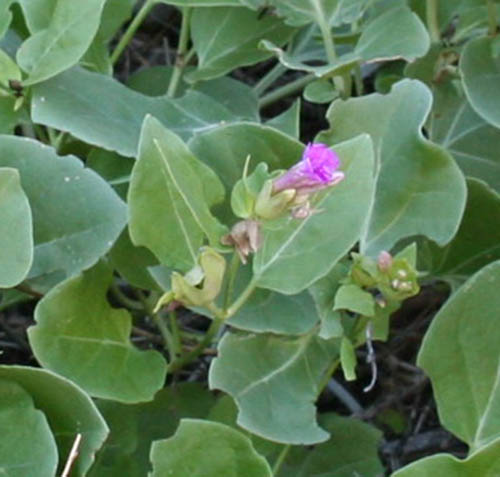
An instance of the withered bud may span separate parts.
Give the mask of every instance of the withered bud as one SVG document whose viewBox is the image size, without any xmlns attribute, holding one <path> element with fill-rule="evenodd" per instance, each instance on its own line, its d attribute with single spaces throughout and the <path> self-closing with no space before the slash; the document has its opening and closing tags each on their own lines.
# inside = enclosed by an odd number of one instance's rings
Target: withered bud
<svg viewBox="0 0 500 477">
<path fill-rule="evenodd" d="M 243 264 L 247 264 L 247 257 L 252 253 L 256 253 L 261 244 L 260 224 L 256 221 L 252 220 L 244 220 L 235 224 L 232 228 L 230 233 L 221 238 L 221 242 L 225 245 L 234 246 Z"/>
</svg>

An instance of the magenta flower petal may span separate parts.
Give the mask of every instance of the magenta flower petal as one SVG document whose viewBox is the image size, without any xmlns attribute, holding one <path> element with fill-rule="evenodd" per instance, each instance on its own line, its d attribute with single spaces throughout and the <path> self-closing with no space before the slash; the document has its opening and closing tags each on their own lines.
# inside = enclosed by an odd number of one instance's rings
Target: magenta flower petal
<svg viewBox="0 0 500 477">
<path fill-rule="evenodd" d="M 282 175 L 275 180 L 273 184 L 273 192 L 278 192 L 282 190 L 289 189 L 310 193 L 324 188 L 334 184 L 343 179 L 343 173 L 336 171 L 340 165 L 340 160 L 336 153 L 326 145 L 321 143 L 309 143 L 306 148 L 301 160 Z"/>
</svg>

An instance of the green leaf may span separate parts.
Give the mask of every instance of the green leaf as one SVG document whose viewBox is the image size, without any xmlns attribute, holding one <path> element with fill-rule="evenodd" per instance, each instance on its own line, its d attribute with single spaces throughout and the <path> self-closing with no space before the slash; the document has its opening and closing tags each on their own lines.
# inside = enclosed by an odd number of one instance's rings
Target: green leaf
<svg viewBox="0 0 500 477">
<path fill-rule="evenodd" d="M 338 290 L 335 296 L 335 300 L 333 310 L 339 310 L 344 309 L 366 316 L 374 316 L 375 312 L 375 304 L 373 296 L 359 287 L 359 285 L 349 284 L 347 285 L 342 285 Z"/>
<path fill-rule="evenodd" d="M 32 85 L 48 79 L 73 66 L 78 62 L 90 45 L 97 31 L 102 10 L 105 0 L 87 0 L 83 2 L 72 0 L 58 0 L 56 4 L 47 27 L 36 32 L 23 43 L 17 53 L 17 61 L 20 67 L 28 74 L 28 78 L 22 83 L 25 85 Z"/>
<path fill-rule="evenodd" d="M 158 352 L 153 350 L 139 351 L 129 341 L 133 319 L 126 310 L 112 309 L 106 299 L 106 292 L 112 280 L 112 274 L 103 264 L 98 265 L 81 275 L 69 279 L 51 290 L 38 304 L 35 311 L 36 325 L 28 330 L 29 340 L 36 358 L 45 367 L 63 376 L 70 378 L 93 396 L 129 403 L 151 400 L 156 392 L 163 386 L 166 372 L 166 362 Z"/>
<path fill-rule="evenodd" d="M 10 96 L 8 97 L 0 97 L 0 134 L 13 134 L 15 128 L 20 121 L 21 115 L 22 115 L 21 110 L 15 111 L 16 98 Z"/>
<path fill-rule="evenodd" d="M 292 138 L 299 139 L 300 133 L 300 120 L 301 102 L 299 97 L 288 109 L 276 116 L 266 122 L 266 125 L 274 128 L 292 137 Z"/>
<path fill-rule="evenodd" d="M 191 82 L 209 79 L 221 76 L 237 67 L 255 64 L 271 56 L 269 53 L 258 48 L 258 43 L 262 38 L 266 38 L 279 45 L 283 44 L 291 37 L 295 30 L 286 25 L 276 17 L 268 16 L 259 19 L 259 15 L 255 12 L 246 8 L 222 8 L 194 9 L 191 20 L 191 36 L 198 59 L 198 66 L 196 71 L 186 75 L 186 79 Z"/>
<path fill-rule="evenodd" d="M 209 207 L 213 202 L 208 202 L 203 188 L 212 185 L 216 189 L 221 187 L 216 176 L 194 157 L 180 138 L 165 128 L 155 118 L 148 116 L 145 120 L 141 135 L 138 160 L 133 169 L 129 192 L 130 232 L 134 245 L 144 245 L 154 252 L 162 264 L 188 271 L 195 264 L 199 250 L 206 236 L 213 247 L 220 248 L 220 237 L 227 231 L 210 213 Z M 205 177 L 200 174 L 200 170 L 204 171 Z M 210 180 L 203 183 L 201 179 Z"/>
<path fill-rule="evenodd" d="M 110 249 L 126 222 L 126 207 L 109 185 L 91 170 L 84 168 L 82 162 L 74 156 L 58 157 L 54 150 L 30 139 L 10 136 L 0 136 L 0 167 L 13 167 L 19 171 L 22 186 L 32 209 L 35 249 L 34 260 L 28 278 L 37 277 L 46 274 L 56 274 L 61 280 L 91 266 Z"/>
<path fill-rule="evenodd" d="M 102 13 L 98 30 L 90 46 L 81 61 L 81 64 L 94 71 L 100 72 L 104 74 L 112 74 L 112 65 L 110 60 L 109 45 L 110 41 L 120 28 L 122 24 L 128 20 L 132 15 L 136 0 L 106 0 Z"/>
<path fill-rule="evenodd" d="M 352 342 L 347 338 L 343 337 L 341 341 L 340 358 L 342 368 L 344 375 L 346 381 L 352 381 L 356 379 L 356 374 L 355 369 L 357 364 L 357 360 L 354 347 Z"/>
<path fill-rule="evenodd" d="M 468 457 L 467 459 L 460 460 L 453 456 L 448 454 L 439 454 L 424 458 L 412 463 L 392 474 L 392 477 L 424 477 L 435 476 L 458 477 L 497 477 L 500 467 L 500 440 L 496 440 L 489 445 L 482 448 Z"/>
<path fill-rule="evenodd" d="M 222 182 L 226 190 L 232 190 L 237 181 L 241 178 L 247 156 L 250 155 L 250 161 L 249 174 L 253 172 L 258 163 L 263 162 L 267 163 L 270 171 L 277 169 L 285 169 L 292 166 L 300 157 L 304 146 L 292 138 L 270 127 L 249 123 L 238 123 L 223 126 L 196 136 L 191 139 L 188 144 L 193 153 L 213 170 Z M 226 222 L 234 221 L 234 216 L 228 203 L 215 210 L 219 216 Z"/>
<path fill-rule="evenodd" d="M 479 38 L 469 41 L 465 46 L 461 56 L 460 67 L 463 79 L 463 83 L 467 97 L 471 105 L 478 114 L 488 122 L 496 127 L 500 127 L 500 96 L 496 94 L 498 81 L 500 77 L 500 57 L 495 52 L 493 47 L 495 39 L 487 37 L 483 38 Z"/>
<path fill-rule="evenodd" d="M 212 361 L 209 376 L 210 388 L 223 390 L 232 396 L 238 405 L 239 411 L 237 423 L 251 432 L 267 439 L 284 443 L 309 445 L 328 440 L 328 434 L 316 424 L 314 402 L 317 396 L 319 383 L 332 361 L 338 354 L 338 342 L 327 342 L 308 335 L 299 338 L 286 340 L 272 335 L 238 335 L 227 333 L 219 344 L 217 358 Z"/>
<path fill-rule="evenodd" d="M 315 103 L 329 103 L 339 96 L 338 92 L 331 81 L 332 80 L 320 79 L 312 82 L 308 84 L 305 88 L 303 93 L 304 99 L 310 102 Z"/>
<path fill-rule="evenodd" d="M 17 65 L 11 58 L 7 53 L 0 49 L 0 84 L 5 88 L 9 88 L 9 80 L 21 80 L 22 75 Z"/>
<path fill-rule="evenodd" d="M 380 477 L 383 473 L 383 467 L 378 456 L 378 447 L 382 438 L 382 433 L 375 428 L 357 419 L 338 416 L 332 413 L 320 415 L 319 420 L 321 425 L 331 432 L 331 437 L 327 442 L 316 445 L 313 449 L 293 448 L 276 477 L 309 477 L 313 476 L 330 477 L 352 477 L 356 476 L 371 477 Z"/>
<path fill-rule="evenodd" d="M 177 383 L 159 391 L 151 402 L 136 404 L 125 404 L 107 400 L 97 400 L 97 406 L 110 427 L 111 433 L 104 446 L 97 455 L 96 462 L 89 473 L 89 477 L 144 477 L 150 469 L 149 456 L 151 444 L 154 440 L 163 439 L 171 436 L 175 431 L 181 419 L 186 417 L 199 418 L 206 418 L 216 399 L 199 383 Z"/>
<path fill-rule="evenodd" d="M 336 145 L 335 149 L 341 159 L 341 169 L 345 174 L 345 179 L 339 184 L 317 194 L 317 200 L 312 203 L 319 212 L 304 219 L 283 218 L 263 225 L 263 239 L 261 247 L 254 257 L 253 266 L 255 280 L 259 287 L 267 288 L 287 294 L 296 294 L 326 274 L 347 252 L 360 237 L 373 199 L 373 152 L 371 140 L 366 134 L 344 143 Z M 296 274 L 297 266 L 302 271 Z"/>
<path fill-rule="evenodd" d="M 134 92 L 110 77 L 76 68 L 33 87 L 32 116 L 34 122 L 68 132 L 87 143 L 117 152 L 124 156 L 136 157 L 141 126 L 146 115 L 150 113 L 177 134 L 186 139 L 197 133 L 214 128 L 223 121 L 230 122 L 235 120 L 234 115 L 220 104 L 203 94 L 191 91 L 180 99 L 152 98 Z"/>
<path fill-rule="evenodd" d="M 266 460 L 255 451 L 249 439 L 239 432 L 228 426 L 218 423 L 194 419 L 182 419 L 178 429 L 172 438 L 154 442 L 151 451 L 151 458 L 153 465 L 153 471 L 150 477 L 160 477 L 168 475 L 182 475 L 196 477 L 239 477 L 243 475 L 247 477 L 272 477 L 272 472 Z"/>
<path fill-rule="evenodd" d="M 365 234 L 361 241 L 362 253 L 376 255 L 383 250 L 389 250 L 401 238 L 418 234 L 425 235 L 442 246 L 450 241 L 457 231 L 465 205 L 466 190 L 465 181 L 459 169 L 446 151 L 424 139 L 421 128 L 431 108 L 432 95 L 424 84 L 414 80 L 403 80 L 395 85 L 388 95 L 373 94 L 360 98 L 334 102 L 326 115 L 333 128 L 317 136 L 319 141 L 334 144 L 362 133 L 371 134 L 377 153 L 377 165 L 375 202 Z"/>
<path fill-rule="evenodd" d="M 324 339 L 328 339 L 336 337 L 340 337 L 344 334 L 340 312 L 333 310 L 336 295 L 337 291 L 341 285 L 341 280 L 347 276 L 349 269 L 343 262 L 338 262 L 329 273 L 315 283 L 308 289 L 314 300 L 316 308 L 321 320 L 321 326 L 319 336 Z"/>
<path fill-rule="evenodd" d="M 276 7 L 277 13 L 281 16 L 285 16 L 288 23 L 295 26 L 302 26 L 312 22 L 320 24 L 324 22 L 326 25 L 337 26 L 344 23 L 351 23 L 360 17 L 365 6 L 367 0 L 289 0 L 285 2 L 277 0 L 273 0 L 272 4 Z"/>
<path fill-rule="evenodd" d="M 33 34 L 48 28 L 50 24 L 52 16 L 59 0 L 17 0 L 22 9 L 27 28 Z"/>
<path fill-rule="evenodd" d="M 500 330 L 497 325 L 500 306 L 500 261 L 496 261 L 484 268 L 467 281 L 447 302 L 435 317 L 424 339 L 418 358 L 418 365 L 424 369 L 431 379 L 441 421 L 444 426 L 474 449 L 478 449 L 499 436 L 500 395 L 499 370 L 499 350 Z"/>
<path fill-rule="evenodd" d="M 0 446 L 0 471 L 3 475 L 11 477 L 40 477 L 55 476 L 57 468 L 58 456 L 56 444 L 50 428 L 43 413 L 35 408 L 32 397 L 17 383 L 8 380 L 0 379 L 0 427 L 2 431 L 2 446 Z"/>
<path fill-rule="evenodd" d="M 392 8 L 385 13 L 375 18 L 363 31 L 357 43 L 354 51 L 365 61 L 378 61 L 382 59 L 390 59 L 401 58 L 410 61 L 425 54 L 429 48 L 430 44 L 429 36 L 425 27 L 416 14 L 411 11 L 408 7 Z"/>
<path fill-rule="evenodd" d="M 53 435 L 56 441 L 59 452 L 59 462 L 60 468 L 57 476 L 62 472 L 62 467 L 78 433 L 82 434 L 78 457 L 72 467 L 72 477 L 83 477 L 93 462 L 95 453 L 102 445 L 108 433 L 108 428 L 89 396 L 78 387 L 70 381 L 49 371 L 42 369 L 11 365 L 0 366 L 0 379 L 15 382 L 27 392 L 33 400 L 35 408 L 41 411 L 46 417 Z M 28 442 L 32 443 L 30 437 Z"/>
<path fill-rule="evenodd" d="M 8 168 L 0 168 L 0 262 L 2 266 L 0 276 L 0 288 L 10 288 L 21 282 L 27 275 L 32 263 L 33 254 L 32 216 L 28 200 L 21 186 L 19 173 L 16 169 Z"/>
<path fill-rule="evenodd" d="M 240 6 L 241 4 L 240 0 L 156 0 L 160 3 L 163 3 L 172 5 L 176 5 L 182 7 L 188 6 L 193 7 L 207 7 L 230 6 Z"/>
<path fill-rule="evenodd" d="M 311 330 L 318 320 L 317 314 L 313 312 L 314 307 L 314 303 L 311 297 L 307 292 L 303 292 L 297 295 L 287 296 L 266 290 L 258 290 L 245 304 L 243 308 L 238 311 L 238 313 L 227 321 L 228 324 L 240 329 L 260 333 L 266 332 L 280 334 L 303 334 Z"/>
<path fill-rule="evenodd" d="M 433 257 L 433 274 L 442 276 L 448 279 L 459 280 L 465 280 L 469 276 L 495 260 L 500 260 L 500 195 L 480 181 L 470 178 L 467 182 L 468 188 L 468 195 L 466 207 L 460 227 L 454 239 L 444 248 L 439 248 L 434 245 L 430 245 Z"/>
<path fill-rule="evenodd" d="M 111 266 L 130 284 L 141 289 L 161 291 L 157 283 L 148 270 L 148 267 L 157 266 L 158 262 L 156 258 L 147 248 L 134 246 L 130 238 L 128 229 L 125 229 L 115 243 L 108 255 L 109 261 Z"/>
<path fill-rule="evenodd" d="M 500 158 L 491 145 L 500 141 L 500 130 L 490 124 L 475 112 L 461 90 L 452 82 L 441 84 L 433 90 L 436 103 L 430 120 L 429 129 L 432 140 L 441 144 L 453 155 L 465 175 L 481 179 L 500 192 Z"/>
</svg>

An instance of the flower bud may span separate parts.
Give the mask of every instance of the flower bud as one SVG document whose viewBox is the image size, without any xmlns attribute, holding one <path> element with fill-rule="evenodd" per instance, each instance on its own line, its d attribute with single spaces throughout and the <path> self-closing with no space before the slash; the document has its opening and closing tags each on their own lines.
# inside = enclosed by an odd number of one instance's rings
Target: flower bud
<svg viewBox="0 0 500 477">
<path fill-rule="evenodd" d="M 175 271 L 172 275 L 171 282 L 173 297 L 175 300 L 179 301 L 188 306 L 204 306 L 214 301 L 219 294 L 222 286 L 225 271 L 226 263 L 225 259 L 213 249 L 207 247 L 201 253 L 199 259 L 199 266 L 203 273 L 203 280 L 197 285 L 193 284 L 189 276 L 189 272 L 185 277 Z"/>
<path fill-rule="evenodd" d="M 378 257 L 377 262 L 378 267 L 381 272 L 387 272 L 391 268 L 393 261 L 393 259 L 390 253 L 386 251 L 381 251 Z"/>
<path fill-rule="evenodd" d="M 295 190 L 291 189 L 285 189 L 273 195 L 273 181 L 268 179 L 264 184 L 257 198 L 255 205 L 255 214 L 260 218 L 271 220 L 280 217 L 292 204 L 296 194 Z"/>
</svg>

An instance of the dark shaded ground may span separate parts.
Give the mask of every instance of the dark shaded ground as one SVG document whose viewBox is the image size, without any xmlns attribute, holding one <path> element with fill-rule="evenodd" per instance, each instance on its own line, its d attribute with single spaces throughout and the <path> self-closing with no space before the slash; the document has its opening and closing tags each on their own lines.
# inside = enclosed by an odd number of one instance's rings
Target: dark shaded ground
<svg viewBox="0 0 500 477">
<path fill-rule="evenodd" d="M 419 458 L 441 452 L 448 452 L 460 457 L 466 456 L 466 446 L 440 427 L 429 380 L 415 364 L 418 351 L 425 333 L 434 315 L 447 298 L 447 291 L 441 287 L 423 287 L 419 295 L 407 301 L 393 317 L 391 323 L 391 336 L 388 342 L 375 344 L 379 376 L 375 387 L 370 393 L 363 393 L 363 387 L 371 380 L 371 368 L 363 362 L 366 355 L 365 349 L 358 350 L 358 380 L 352 383 L 345 383 L 340 372 L 335 375 L 335 381 L 324 391 L 318 403 L 320 411 L 333 411 L 346 415 L 354 415 L 373 424 L 383 431 L 385 440 L 380 451 L 388 473 Z M 135 37 L 118 66 L 117 77 L 123 81 L 132 73 L 140 69 L 156 65 L 173 63 L 180 17 L 175 9 L 164 5 L 158 5 Z M 33 322 L 33 313 L 37 298 L 33 297 L 31 301 L 0 311 L 0 363 L 37 366 L 27 342 L 26 330 Z M 305 142 L 312 140 L 317 132 L 328 127 L 324 117 L 327 107 L 302 101 L 301 140 Z M 206 381 L 209 364 L 216 350 L 208 350 L 196 364 L 177 375 L 175 379 L 194 381 Z M 160 347 L 161 339 L 151 323 L 141 323 L 141 329 L 134 329 L 133 340 L 140 347 Z M 234 77 L 251 85 L 256 83 L 275 62 L 271 60 L 255 67 L 240 69 L 233 73 Z M 195 333 L 204 331 L 208 325 L 208 320 L 180 309 L 179 317 L 185 328 Z M 264 119 L 270 118 L 287 109 L 296 97 L 289 97 L 263 111 Z M 297 78 L 299 73 L 289 72 L 280 81 L 284 83 Z M 373 78 L 367 78 L 366 85 L 368 89 Z"/>
</svg>

